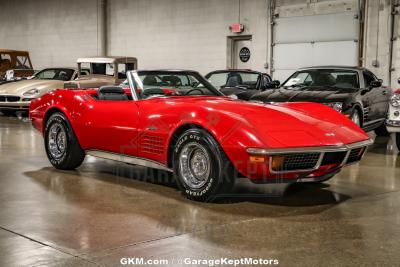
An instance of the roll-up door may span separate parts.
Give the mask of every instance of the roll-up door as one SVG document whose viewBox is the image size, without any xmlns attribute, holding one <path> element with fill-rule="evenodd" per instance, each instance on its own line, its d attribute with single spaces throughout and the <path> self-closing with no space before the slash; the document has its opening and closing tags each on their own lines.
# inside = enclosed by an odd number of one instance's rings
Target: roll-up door
<svg viewBox="0 0 400 267">
<path fill-rule="evenodd" d="M 289 1 L 276 1 L 277 5 L 274 12 L 275 15 L 273 27 L 273 56 L 272 67 L 274 79 L 284 80 L 298 68 L 303 67 L 322 65 L 345 65 L 354 66 L 358 65 L 359 57 L 359 38 L 360 34 L 359 7 L 358 0 L 338 0 L 334 1 L 323 1 L 314 3 L 290 5 L 286 4 Z M 285 3 L 279 6 L 279 2 Z"/>
</svg>

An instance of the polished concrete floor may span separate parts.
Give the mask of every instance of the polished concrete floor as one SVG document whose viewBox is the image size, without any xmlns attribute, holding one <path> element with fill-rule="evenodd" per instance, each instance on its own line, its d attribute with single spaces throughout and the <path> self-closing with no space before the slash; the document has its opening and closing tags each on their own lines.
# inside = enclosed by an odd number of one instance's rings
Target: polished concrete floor
<svg viewBox="0 0 400 267">
<path fill-rule="evenodd" d="M 60 171 L 51 167 L 45 155 L 41 135 L 32 128 L 27 120 L 0 116 L 0 266 L 120 266 L 120 259 L 126 257 L 143 257 L 147 259 L 174 259 L 185 258 L 202 259 L 251 257 L 279 260 L 280 266 L 398 266 L 400 261 L 400 159 L 391 138 L 378 138 L 361 163 L 347 168 L 327 183 L 320 185 L 297 185 L 285 189 L 274 186 L 254 185 L 244 180 L 239 182 L 235 189 L 236 195 L 213 203 L 196 203 L 183 198 L 173 185 L 152 182 L 151 175 L 146 169 L 88 157 L 83 165 L 76 171 Z"/>
</svg>

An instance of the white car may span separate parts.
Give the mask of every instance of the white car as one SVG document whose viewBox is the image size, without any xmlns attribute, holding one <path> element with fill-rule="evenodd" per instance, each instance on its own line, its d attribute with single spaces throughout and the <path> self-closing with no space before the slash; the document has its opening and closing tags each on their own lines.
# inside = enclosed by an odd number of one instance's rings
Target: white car
<svg viewBox="0 0 400 267">
<path fill-rule="evenodd" d="M 386 124 L 388 132 L 392 133 L 396 133 L 396 141 L 398 149 L 400 150 L 400 89 L 396 90 L 390 100 L 390 105 L 388 115 L 388 117 L 386 121 Z M 400 79 L 399 77 L 398 83 L 400 84 Z"/>
<path fill-rule="evenodd" d="M 75 80 L 78 76 L 78 68 L 68 68 L 49 68 L 41 70 L 26 80 L 17 81 L 3 84 L 0 85 L 0 112 L 6 115 L 11 115 L 18 111 L 28 111 L 31 100 L 37 98 L 46 93 L 58 88 L 64 88 L 64 82 Z M 81 70 L 82 74 L 89 74 L 89 70 Z"/>
</svg>

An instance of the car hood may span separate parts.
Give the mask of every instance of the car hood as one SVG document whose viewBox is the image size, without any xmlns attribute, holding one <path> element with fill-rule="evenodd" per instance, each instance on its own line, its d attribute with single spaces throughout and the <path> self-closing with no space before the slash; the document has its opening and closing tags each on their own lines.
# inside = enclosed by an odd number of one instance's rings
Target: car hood
<svg viewBox="0 0 400 267">
<path fill-rule="evenodd" d="M 356 93 L 360 89 L 344 88 L 315 87 L 304 87 L 300 89 L 286 89 L 282 88 L 278 89 L 267 90 L 264 92 L 255 95 L 250 99 L 255 100 L 259 100 L 265 102 L 297 102 L 302 101 L 317 102 L 321 103 L 328 102 L 343 101 L 349 97 L 352 94 Z"/>
<path fill-rule="evenodd" d="M 18 95 L 22 96 L 23 93 L 31 89 L 35 88 L 41 91 L 43 92 L 41 93 L 47 92 L 53 89 L 62 88 L 64 87 L 64 83 L 63 81 L 55 80 L 24 80 L 22 81 L 15 82 L 11 83 L 8 83 L 0 85 L 0 95 Z"/>
<path fill-rule="evenodd" d="M 220 116 L 224 120 L 233 119 L 241 122 L 243 126 L 251 130 L 256 137 L 269 147 L 273 148 L 286 147 L 292 147 L 338 145 L 348 144 L 366 140 L 369 138 L 367 134 L 347 118 L 343 115 L 324 105 L 313 103 L 263 104 L 249 102 L 247 101 L 233 100 L 227 97 L 175 97 L 167 100 L 174 105 L 188 105 L 187 109 L 189 110 L 196 106 L 207 110 L 208 112 L 213 111 Z"/>
</svg>

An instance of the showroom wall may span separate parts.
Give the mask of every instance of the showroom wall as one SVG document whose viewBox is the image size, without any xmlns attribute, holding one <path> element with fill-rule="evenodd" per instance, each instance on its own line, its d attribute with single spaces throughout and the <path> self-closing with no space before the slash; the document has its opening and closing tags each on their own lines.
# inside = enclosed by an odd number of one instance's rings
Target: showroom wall
<svg viewBox="0 0 400 267">
<path fill-rule="evenodd" d="M 263 70 L 267 59 L 268 22 L 267 17 L 268 8 L 267 1 L 263 0 L 151 0 L 115 0 L 109 2 L 109 29 L 108 50 L 111 55 L 117 54 L 138 56 L 140 68 L 185 68 L 198 70 L 204 74 L 211 70 L 227 68 L 227 36 L 232 35 L 229 28 L 231 24 L 240 22 L 246 26 L 242 35 L 252 35 L 252 56 L 257 61 L 252 63 L 254 69 Z"/>
<path fill-rule="evenodd" d="M 270 0 L 107 0 L 107 13 L 106 26 L 107 40 L 106 47 L 108 55 L 118 55 L 137 56 L 140 68 L 186 68 L 199 70 L 203 74 L 211 70 L 227 68 L 230 50 L 227 38 L 237 35 L 231 33 L 229 26 L 234 23 L 242 23 L 245 27 L 242 35 L 251 36 L 252 68 L 271 72 L 271 36 Z M 35 69 L 51 66 L 74 66 L 76 58 L 83 56 L 100 55 L 103 48 L 101 23 L 102 19 L 99 9 L 104 0 L 89 0 L 85 1 L 73 0 L 0 0 L 0 48 L 26 49 L 30 51 Z M 393 37 L 400 36 L 399 15 L 391 16 L 392 6 L 400 0 L 366 0 L 366 7 L 365 33 L 361 58 L 362 65 L 369 67 L 380 77 L 384 79 L 385 84 L 389 84 L 391 24 L 391 19 L 396 18 Z M 346 3 L 350 0 L 274 0 L 275 4 L 280 7 L 300 5 L 310 5 L 324 3 L 324 8 L 330 5 L 340 7 L 341 3 Z M 393 43 L 392 86 L 397 87 L 396 81 L 400 74 L 400 42 L 398 37 Z M 309 15 L 301 6 L 299 16 Z"/>
<path fill-rule="evenodd" d="M 363 62 L 364 66 L 371 69 L 380 79 L 381 77 L 388 86 L 390 83 L 393 88 L 400 88 L 400 85 L 397 84 L 397 80 L 400 76 L 400 6 L 395 6 L 400 4 L 399 0 L 371 0 L 367 1 L 365 27 L 364 57 Z M 393 54 L 391 57 L 391 42 L 393 42 Z M 397 13 L 392 14 L 393 10 Z"/>
<path fill-rule="evenodd" d="M 38 1 L 32 0 L 0 0 L 0 48 L 29 50 L 34 68 L 38 69 L 51 66 L 75 66 L 76 58 L 83 56 L 94 55 L 98 55 L 98 41 L 97 0 L 87 0 L 83 1 L 77 0 L 42 0 Z"/>
</svg>

